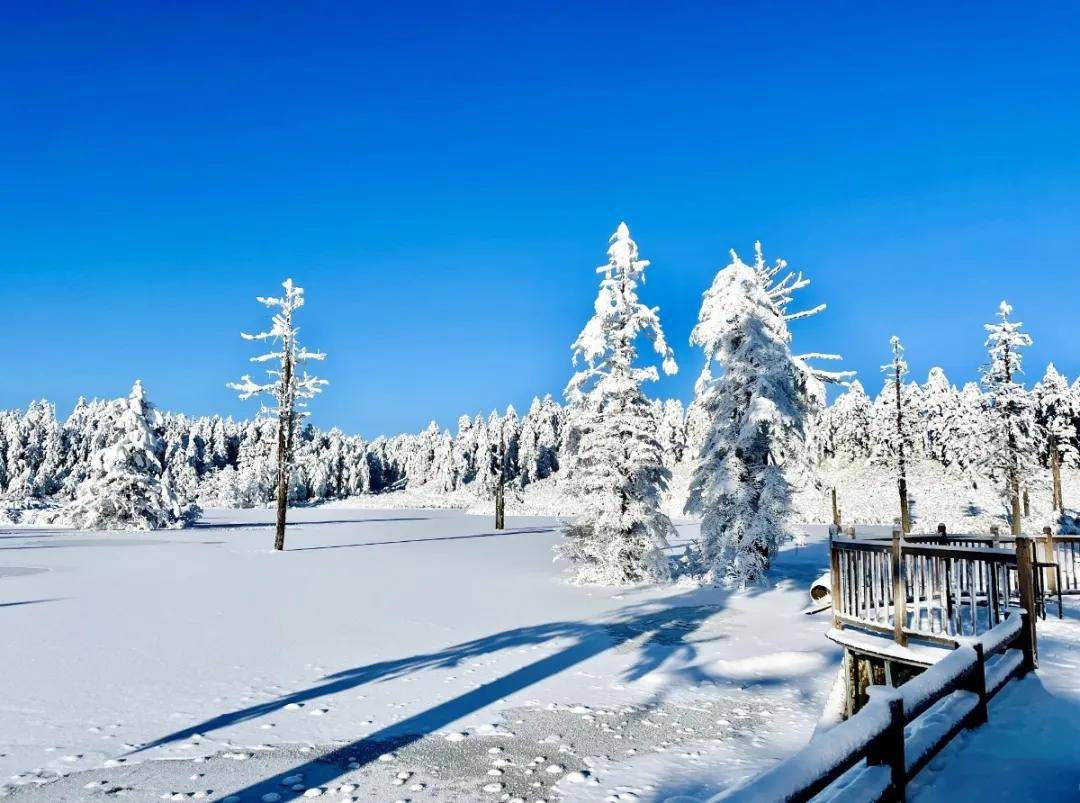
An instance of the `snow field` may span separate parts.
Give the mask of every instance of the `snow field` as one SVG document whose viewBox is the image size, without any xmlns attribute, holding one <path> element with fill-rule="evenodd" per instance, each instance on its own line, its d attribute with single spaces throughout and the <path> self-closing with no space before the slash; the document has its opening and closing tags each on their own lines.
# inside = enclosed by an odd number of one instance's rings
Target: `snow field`
<svg viewBox="0 0 1080 803">
<path fill-rule="evenodd" d="M 213 510 L 192 530 L 126 536 L 55 530 L 0 531 L 0 562 L 6 570 L 0 580 L 0 610 L 9 647 L 0 717 L 0 788 L 15 800 L 171 799 L 260 800 L 266 795 L 396 800 L 656 799 L 694 773 L 709 787 L 740 779 L 797 748 L 808 738 L 835 674 L 837 651 L 822 635 L 827 623 L 802 614 L 807 586 L 826 561 L 819 535 L 806 547 L 785 550 L 769 585 L 741 594 L 678 585 L 617 590 L 567 585 L 552 559 L 556 520 L 516 518 L 499 534 L 486 519 L 449 511 L 413 510 L 381 511 L 328 507 L 296 510 L 285 553 L 272 553 L 272 511 Z M 682 525 L 680 539 L 694 535 L 694 526 Z"/>
</svg>

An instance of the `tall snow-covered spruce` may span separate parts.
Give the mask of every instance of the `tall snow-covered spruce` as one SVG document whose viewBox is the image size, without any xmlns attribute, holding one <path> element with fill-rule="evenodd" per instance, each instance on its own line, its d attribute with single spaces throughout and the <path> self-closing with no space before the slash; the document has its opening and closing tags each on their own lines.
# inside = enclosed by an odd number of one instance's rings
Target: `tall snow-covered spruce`
<svg viewBox="0 0 1080 803">
<path fill-rule="evenodd" d="M 670 477 L 657 435 L 658 423 L 653 404 L 642 391 L 642 383 L 659 379 L 656 367 L 636 365 L 638 336 L 649 338 L 666 374 L 675 374 L 677 367 L 662 330 L 657 310 L 639 302 L 637 291 L 649 262 L 639 258 L 638 249 L 625 223 L 620 223 L 610 240 L 607 264 L 596 269 L 602 276 L 594 314 L 572 345 L 575 365 L 584 364 L 572 377 L 565 392 L 570 404 L 567 423 L 575 447 L 568 473 L 571 492 L 580 500 L 583 510 L 577 522 L 566 526 L 558 554 L 572 562 L 577 582 L 619 585 L 668 580 L 671 574 L 664 550 L 674 529 L 669 518 L 660 511 L 660 497 Z"/>
<path fill-rule="evenodd" d="M 1022 528 L 1021 511 L 1021 495 L 1023 485 L 1036 468 L 1037 436 L 1033 401 L 1016 378 L 1022 373 L 1022 349 L 1033 344 L 1030 335 L 1021 331 L 1022 323 L 1009 319 L 1013 308 L 1003 300 L 998 311 L 999 322 L 984 325 L 988 335 L 985 343 L 990 361 L 983 371 L 982 381 L 987 393 L 986 400 L 990 429 L 987 435 L 986 468 L 989 475 L 1000 483 L 1004 497 L 1009 501 L 1012 534 L 1020 534 Z"/>
<path fill-rule="evenodd" d="M 808 422 L 824 403 L 823 381 L 841 381 L 851 372 L 822 372 L 808 365 L 808 358 L 839 359 L 835 354 L 794 355 L 787 322 L 819 313 L 826 305 L 790 314 L 786 311 L 794 293 L 810 283 L 801 273 L 787 272 L 785 260 L 767 266 L 759 243 L 755 244 L 755 265 L 746 265 L 733 250 L 730 264 L 719 272 L 705 295 L 691 341 L 705 352 L 705 365 L 696 383 L 694 404 L 704 411 L 708 422 L 686 509 L 702 517 L 701 533 L 693 556 L 695 567 L 706 582 L 741 586 L 761 580 L 781 544 L 792 536 L 792 484 L 808 479 L 811 460 L 807 438 Z M 719 376 L 714 375 L 714 363 L 723 369 Z"/>
<path fill-rule="evenodd" d="M 289 488 L 298 423 L 309 414 L 303 410 L 307 400 L 317 395 L 328 382 L 298 370 L 311 360 L 324 360 L 325 353 L 309 351 L 298 343 L 299 328 L 294 324 L 294 314 L 304 303 L 304 291 L 287 278 L 283 283 L 284 295 L 280 297 L 256 297 L 259 302 L 270 308 L 279 310 L 273 316 L 271 330 L 254 335 L 241 333 L 245 340 L 272 340 L 278 349 L 250 359 L 253 363 L 275 362 L 277 367 L 266 370 L 271 381 L 257 384 L 247 375 L 242 376 L 240 382 L 226 385 L 239 392 L 241 400 L 261 394 L 269 395 L 274 401 L 274 407 L 263 406 L 261 414 L 277 419 L 277 493 L 277 515 L 274 550 L 283 551 Z"/>
<path fill-rule="evenodd" d="M 65 512 L 65 517 L 75 526 L 87 529 L 115 529 L 154 530 L 187 526 L 197 518 L 200 509 L 181 497 L 165 475 L 158 455 L 160 442 L 155 430 L 161 425 L 161 416 L 147 398 L 141 383 L 137 379 L 129 396 L 114 403 L 117 414 L 110 443 L 91 453 L 88 476 L 80 486 L 77 496 Z"/>
</svg>

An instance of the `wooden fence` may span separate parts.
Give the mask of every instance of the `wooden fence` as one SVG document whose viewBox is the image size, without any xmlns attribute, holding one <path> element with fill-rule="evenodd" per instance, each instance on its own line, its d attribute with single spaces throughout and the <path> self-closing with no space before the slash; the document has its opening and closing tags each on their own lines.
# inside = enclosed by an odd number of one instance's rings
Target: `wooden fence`
<svg viewBox="0 0 1080 803">
<path fill-rule="evenodd" d="M 952 648 L 997 626 L 1004 620 L 1011 603 L 1031 612 L 1035 610 L 1035 577 L 1031 542 L 1021 540 L 1019 549 L 921 543 L 903 539 L 897 531 L 891 540 L 833 538 L 830 545 L 830 560 L 834 625 L 838 629 L 849 627 L 891 637 L 899 646 L 907 646 L 910 639 Z M 1034 638 L 1029 651 L 1035 655 Z"/>
<path fill-rule="evenodd" d="M 1026 632 L 1032 628 L 1028 613 L 1014 610 L 999 624 L 953 652 L 914 679 L 896 689 L 878 685 L 870 689 L 870 702 L 851 718 L 813 739 L 803 750 L 737 790 L 717 796 L 710 801 L 742 802 L 806 801 L 829 789 L 833 800 L 870 801 L 905 801 L 907 785 L 959 731 L 987 722 L 989 701 L 1010 679 L 1035 668 L 1023 646 L 1030 642 Z"/>
<path fill-rule="evenodd" d="M 1037 645 L 1035 629 L 1037 559 L 1032 539 L 1021 538 L 975 543 L 963 540 L 977 537 L 939 535 L 904 540 L 897 530 L 891 539 L 832 537 L 830 551 L 834 627 L 840 631 L 853 630 L 892 642 L 889 658 L 929 663 L 929 668 L 898 687 L 870 686 L 868 703 L 839 725 L 811 740 L 805 749 L 739 789 L 716 797 L 714 801 L 807 801 L 828 789 L 833 800 L 872 801 L 905 801 L 907 785 L 958 732 L 987 722 L 989 700 L 1011 679 L 1037 667 Z M 934 658 L 912 657 L 914 642 L 937 648 Z"/>
</svg>

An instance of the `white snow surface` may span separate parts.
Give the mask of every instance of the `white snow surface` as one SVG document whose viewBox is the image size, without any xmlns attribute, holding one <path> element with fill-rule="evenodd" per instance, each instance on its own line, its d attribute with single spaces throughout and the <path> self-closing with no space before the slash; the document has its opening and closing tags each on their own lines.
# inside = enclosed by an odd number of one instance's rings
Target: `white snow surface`
<svg viewBox="0 0 1080 803">
<path fill-rule="evenodd" d="M 680 585 L 617 590 L 569 585 L 551 555 L 560 521 L 512 516 L 504 532 L 493 531 L 491 519 L 450 510 L 374 510 L 338 505 L 293 510 L 284 553 L 272 552 L 272 510 L 209 510 L 193 530 L 134 534 L 12 528 L 0 530 L 0 609 L 5 643 L 0 721 L 0 797 L 47 801 L 196 799 L 285 800 L 334 794 L 333 799 L 489 800 L 666 800 L 687 785 L 703 797 L 742 780 L 803 746 L 813 729 L 836 673 L 840 650 L 824 637 L 828 619 L 803 615 L 808 587 L 827 563 L 821 527 L 812 528 L 806 546 L 785 548 L 766 584 L 742 593 Z M 675 551 L 697 527 L 683 523 Z"/>
</svg>

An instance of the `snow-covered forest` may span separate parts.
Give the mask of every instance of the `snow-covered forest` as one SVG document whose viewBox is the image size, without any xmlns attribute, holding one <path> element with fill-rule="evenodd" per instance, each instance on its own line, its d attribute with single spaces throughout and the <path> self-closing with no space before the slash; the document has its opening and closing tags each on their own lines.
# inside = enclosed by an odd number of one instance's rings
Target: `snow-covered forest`
<svg viewBox="0 0 1080 803">
<path fill-rule="evenodd" d="M 520 489 L 561 474 L 565 462 L 567 406 L 547 396 L 535 399 L 522 416 L 509 406 L 505 411 L 461 416 L 454 432 L 433 423 L 420 432 L 368 439 L 305 425 L 298 435 L 296 466 L 289 496 L 293 503 L 316 502 L 418 487 L 435 492 L 463 491 L 481 501 L 495 493 L 500 448 L 505 449 L 508 483 Z M 72 501 L 93 470 L 93 454 L 116 443 L 124 432 L 127 396 L 113 400 L 80 400 L 68 416 L 58 416 L 55 406 L 46 400 L 33 401 L 25 410 L 0 411 L 0 489 L 8 515 Z M 153 452 L 161 463 L 163 480 L 185 500 L 208 506 L 249 508 L 269 505 L 274 499 L 275 421 L 186 416 L 162 411 L 153 425 Z M 939 466 L 960 477 L 980 478 L 988 444 L 988 396 L 974 381 L 958 388 L 936 367 L 923 382 L 905 382 L 901 398 L 909 411 L 908 452 L 915 461 Z M 873 398 L 856 379 L 827 406 L 812 428 L 813 451 L 821 468 L 884 465 L 892 442 L 890 424 L 896 412 L 888 384 Z M 1071 382 L 1051 365 L 1026 394 L 1034 411 L 1038 465 L 1048 469 L 1052 460 L 1051 443 L 1056 443 L 1065 471 L 1078 468 L 1076 431 L 1080 426 L 1080 379 Z M 650 409 L 666 465 L 673 469 L 693 463 L 706 436 L 706 418 L 699 406 L 672 399 L 651 401 Z"/>
</svg>

